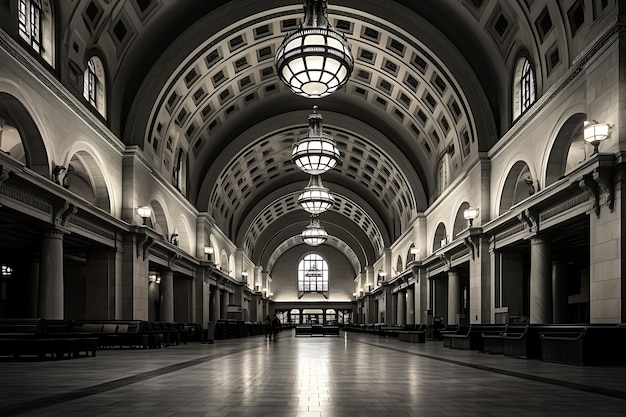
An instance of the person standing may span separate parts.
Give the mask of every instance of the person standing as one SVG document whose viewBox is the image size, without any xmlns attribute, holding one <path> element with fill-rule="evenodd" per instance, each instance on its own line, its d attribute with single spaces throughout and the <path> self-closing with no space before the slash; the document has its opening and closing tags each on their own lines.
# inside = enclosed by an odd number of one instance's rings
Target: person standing
<svg viewBox="0 0 626 417">
<path fill-rule="evenodd" d="M 266 317 L 264 322 L 265 326 L 265 338 L 271 340 L 272 334 L 272 320 L 269 314 Z"/>
<path fill-rule="evenodd" d="M 276 314 L 275 313 L 272 319 L 271 324 L 273 336 L 273 340 L 276 341 L 277 339 L 277 335 L 280 330 L 280 322 Z"/>
</svg>

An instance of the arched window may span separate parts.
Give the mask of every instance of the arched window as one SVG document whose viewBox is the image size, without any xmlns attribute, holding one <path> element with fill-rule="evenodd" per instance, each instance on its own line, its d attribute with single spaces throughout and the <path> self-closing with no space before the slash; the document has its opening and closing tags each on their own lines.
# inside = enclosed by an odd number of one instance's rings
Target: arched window
<svg viewBox="0 0 626 417">
<path fill-rule="evenodd" d="M 182 148 L 180 148 L 178 154 L 177 158 L 176 163 L 173 170 L 173 183 L 176 188 L 184 194 L 186 193 L 186 188 L 187 166 L 185 154 Z"/>
<path fill-rule="evenodd" d="M 106 106 L 105 83 L 104 68 L 100 59 L 94 56 L 87 63 L 87 67 L 84 74 L 84 89 L 83 94 L 85 99 L 104 117 L 106 117 Z"/>
<path fill-rule="evenodd" d="M 523 57 L 518 60 L 515 69 L 514 76 L 513 95 L 514 99 L 513 106 L 513 118 L 516 119 L 528 109 L 536 100 L 536 87 L 534 71 L 530 62 L 528 59 Z"/>
<path fill-rule="evenodd" d="M 303 257 L 298 266 L 298 298 L 300 298 L 307 293 L 319 293 L 328 298 L 329 285 L 328 276 L 328 264 L 321 255 L 314 253 L 309 253 Z"/>
<path fill-rule="evenodd" d="M 52 18 L 49 5 L 42 3 L 42 0 L 19 0 L 18 7 L 18 29 L 20 37 L 29 44 L 36 53 L 43 57 L 45 61 L 52 65 L 53 41 Z"/>
<path fill-rule="evenodd" d="M 449 160 L 449 156 L 446 152 L 439 161 L 437 168 L 437 196 L 441 195 L 448 185 L 449 178 L 448 169 Z"/>
</svg>

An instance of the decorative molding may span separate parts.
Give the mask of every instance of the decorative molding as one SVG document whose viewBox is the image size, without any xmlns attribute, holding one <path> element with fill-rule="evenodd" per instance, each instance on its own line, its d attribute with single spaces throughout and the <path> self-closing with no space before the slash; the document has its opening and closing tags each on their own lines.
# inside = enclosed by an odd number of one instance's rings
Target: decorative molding
<svg viewBox="0 0 626 417">
<path fill-rule="evenodd" d="M 147 234 L 143 234 L 142 236 L 137 236 L 137 257 L 141 256 L 143 261 L 147 260 L 149 250 L 155 243 L 154 239 Z"/>
<path fill-rule="evenodd" d="M 599 192 L 598 185 L 590 175 L 585 175 L 579 182 L 579 186 L 582 190 L 586 192 L 588 196 L 593 198 L 593 205 L 594 213 L 599 217 L 599 209 L 600 211 L 599 202 Z"/>
<path fill-rule="evenodd" d="M 68 224 L 78 211 L 78 208 L 74 204 L 67 202 L 69 201 L 64 201 L 62 206 L 59 207 L 54 215 L 54 224 L 58 226 L 64 227 L 68 227 Z"/>
<path fill-rule="evenodd" d="M 8 180 L 10 172 L 8 169 L 4 169 L 4 166 L 0 165 L 0 186 L 6 181 Z"/>
<path fill-rule="evenodd" d="M 611 179 L 611 173 L 607 169 L 597 168 L 592 175 L 594 180 L 598 185 L 600 189 L 605 195 L 605 202 L 607 206 L 612 213 L 614 205 L 614 188 Z"/>
<path fill-rule="evenodd" d="M 542 212 L 539 217 L 540 221 L 544 221 L 554 217 L 568 210 L 586 202 L 588 199 L 587 193 L 581 193 L 559 204 L 553 206 Z"/>
</svg>

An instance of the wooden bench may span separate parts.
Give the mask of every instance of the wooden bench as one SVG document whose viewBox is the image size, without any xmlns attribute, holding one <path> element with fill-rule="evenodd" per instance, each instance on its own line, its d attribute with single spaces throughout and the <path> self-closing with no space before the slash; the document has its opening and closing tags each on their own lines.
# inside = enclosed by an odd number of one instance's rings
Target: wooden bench
<svg viewBox="0 0 626 417">
<path fill-rule="evenodd" d="M 54 339 L 77 339 L 78 341 L 77 350 L 77 356 L 79 356 L 80 352 L 84 352 L 86 356 L 90 356 L 95 357 L 98 345 L 98 338 L 91 333 L 74 331 L 71 321 L 62 319 L 54 320 L 47 319 L 45 322 L 46 333 Z"/>
<path fill-rule="evenodd" d="M 443 341 L 443 347 L 451 347 L 451 341 L 453 335 L 466 335 L 469 330 L 469 325 L 457 325 L 459 326 L 447 327 L 439 331 L 439 334 Z"/>
<path fill-rule="evenodd" d="M 506 334 L 502 335 L 505 356 L 521 357 L 529 359 L 541 359 L 542 355 L 542 348 L 541 333 L 580 333 L 582 325 L 545 324 L 524 324 L 522 325 L 509 325 Z"/>
<path fill-rule="evenodd" d="M 139 320 L 76 320 L 72 322 L 73 331 L 79 331 L 92 334 L 98 338 L 98 348 L 124 347 L 137 348 L 160 347 L 158 338 L 154 339 L 154 334 L 151 335 L 146 329 L 146 322 Z"/>
<path fill-rule="evenodd" d="M 391 337 L 397 337 L 399 336 L 399 332 L 404 330 L 404 326 L 392 325 L 381 325 L 378 329 L 378 335 L 380 336 Z"/>
<path fill-rule="evenodd" d="M 581 327 L 573 331 L 565 332 L 542 332 L 540 336 L 542 344 L 542 352 L 541 357 L 542 361 L 576 365 L 626 365 L 626 328 L 613 325 L 590 325 Z"/>
<path fill-rule="evenodd" d="M 4 319 L 0 320 L 0 355 L 9 355 L 19 359 L 22 356 L 36 356 L 41 360 L 46 359 L 49 355 L 57 359 L 65 357 L 78 357 L 80 350 L 80 343 L 78 338 L 62 337 L 55 337 L 46 330 L 46 321 L 41 318 L 19 318 L 15 319 Z"/>
<path fill-rule="evenodd" d="M 425 343 L 426 338 L 425 335 L 425 331 L 417 330 L 404 330 L 398 332 L 398 337 L 399 341 L 405 341 L 413 343 Z"/>
<path fill-rule="evenodd" d="M 295 336 L 300 336 L 307 335 L 312 337 L 315 336 L 339 336 L 339 326 L 326 326 L 319 324 L 315 324 L 311 325 L 299 325 L 295 327 Z"/>
<path fill-rule="evenodd" d="M 474 350 L 483 351 L 484 347 L 483 340 L 483 334 L 492 335 L 497 335 L 499 336 L 506 331 L 506 325 L 494 324 L 470 324 L 467 329 L 467 332 L 463 333 L 456 333 L 443 336 L 450 339 L 450 348 L 464 350 Z"/>
</svg>

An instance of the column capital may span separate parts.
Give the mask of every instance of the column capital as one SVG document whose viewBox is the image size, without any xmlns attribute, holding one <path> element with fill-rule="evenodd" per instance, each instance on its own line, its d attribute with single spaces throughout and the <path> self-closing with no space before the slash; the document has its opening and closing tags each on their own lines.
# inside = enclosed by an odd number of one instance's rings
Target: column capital
<svg viewBox="0 0 626 417">
<path fill-rule="evenodd" d="M 50 229 L 47 229 L 42 232 L 42 235 L 44 238 L 53 239 L 63 240 L 63 236 L 67 233 L 59 229 L 53 228 Z"/>
</svg>

